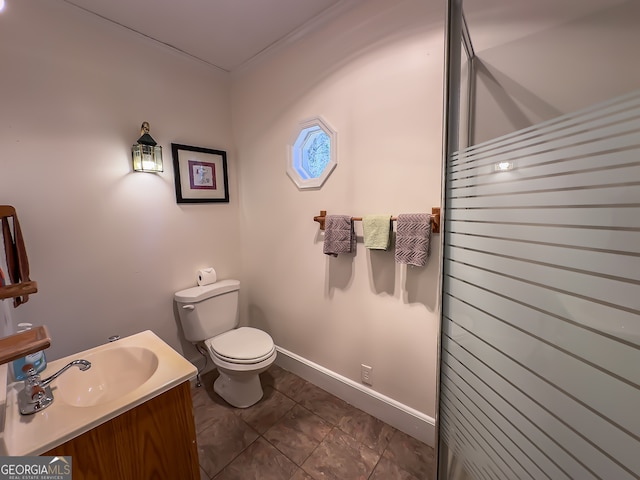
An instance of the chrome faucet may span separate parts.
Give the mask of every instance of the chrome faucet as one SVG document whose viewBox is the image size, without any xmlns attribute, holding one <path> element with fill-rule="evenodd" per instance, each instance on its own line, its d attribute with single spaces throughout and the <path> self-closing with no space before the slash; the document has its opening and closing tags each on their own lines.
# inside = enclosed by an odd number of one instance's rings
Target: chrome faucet
<svg viewBox="0 0 640 480">
<path fill-rule="evenodd" d="M 43 380 L 32 365 L 25 365 L 26 372 L 27 376 L 24 382 L 24 389 L 18 393 L 18 405 L 21 414 L 26 415 L 33 414 L 44 409 L 53 403 L 54 398 L 51 389 L 48 385 L 68 369 L 73 366 L 78 366 L 81 371 L 85 371 L 91 367 L 91 363 L 87 360 L 79 359 L 71 362 L 49 377 Z"/>
<path fill-rule="evenodd" d="M 81 371 L 85 371 L 91 367 L 91 364 L 88 360 L 79 359 L 71 362 L 65 366 L 57 372 L 52 375 L 44 380 L 40 381 L 40 386 L 44 388 L 50 383 L 57 378 L 68 369 L 73 366 L 78 366 Z"/>
</svg>

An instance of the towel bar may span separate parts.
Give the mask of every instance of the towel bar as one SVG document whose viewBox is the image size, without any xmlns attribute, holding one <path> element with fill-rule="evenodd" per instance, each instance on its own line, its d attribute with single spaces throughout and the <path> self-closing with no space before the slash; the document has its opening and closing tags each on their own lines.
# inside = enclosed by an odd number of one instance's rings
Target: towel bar
<svg viewBox="0 0 640 480">
<path fill-rule="evenodd" d="M 432 207 L 431 220 L 432 233 L 440 233 L 440 207 Z M 325 219 L 327 214 L 326 210 L 321 210 L 320 215 L 312 217 L 314 218 L 312 219 L 320 224 L 320 229 L 323 230 L 325 229 Z M 362 217 L 352 217 L 352 221 L 362 221 Z M 397 220 L 397 217 L 394 216 L 390 218 L 393 221 Z"/>
<path fill-rule="evenodd" d="M 38 292 L 37 283 L 29 279 L 29 267 L 27 255 L 16 211 L 14 207 L 9 205 L 0 205 L 0 213 L 2 236 L 6 260 L 6 265 L 8 269 L 7 275 L 13 284 L 0 286 L 0 299 L 13 298 L 15 308 L 28 300 L 29 295 Z M 13 226 L 13 232 L 9 224 L 8 218 L 12 218 Z"/>
</svg>

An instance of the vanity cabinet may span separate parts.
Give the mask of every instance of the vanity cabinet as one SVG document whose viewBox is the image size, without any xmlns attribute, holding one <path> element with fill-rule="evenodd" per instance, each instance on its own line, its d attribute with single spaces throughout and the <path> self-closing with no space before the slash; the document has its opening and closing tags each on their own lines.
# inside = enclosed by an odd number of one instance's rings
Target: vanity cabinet
<svg viewBox="0 0 640 480">
<path fill-rule="evenodd" d="M 200 480 L 200 474 L 190 385 L 187 381 L 91 430 L 44 453 L 47 456 L 72 456 L 72 476 L 74 480 L 94 479 L 99 480 L 143 480 L 160 479 Z"/>
</svg>

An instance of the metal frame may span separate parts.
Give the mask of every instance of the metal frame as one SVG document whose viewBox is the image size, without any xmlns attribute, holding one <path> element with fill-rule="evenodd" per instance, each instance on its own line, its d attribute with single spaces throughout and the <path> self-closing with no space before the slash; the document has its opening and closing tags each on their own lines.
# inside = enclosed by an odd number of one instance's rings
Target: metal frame
<svg viewBox="0 0 640 480">
<path fill-rule="evenodd" d="M 445 31 L 444 99 L 443 112 L 443 139 L 441 193 L 442 192 L 441 228 L 440 243 L 441 249 L 443 253 L 446 234 L 447 201 L 446 194 L 448 157 L 459 149 L 461 57 L 463 46 L 469 62 L 467 88 L 467 147 L 471 144 L 473 137 L 473 122 L 472 117 L 475 88 L 475 55 L 463 9 L 463 0 L 447 0 Z M 440 320 L 437 345 L 436 424 L 435 458 L 437 459 L 437 480 L 448 480 L 448 448 L 441 448 L 439 419 L 440 415 L 441 338 L 442 326 L 443 284 L 442 280 L 439 287 L 440 309 Z M 440 255 L 440 272 L 444 277 L 444 255 Z"/>
</svg>

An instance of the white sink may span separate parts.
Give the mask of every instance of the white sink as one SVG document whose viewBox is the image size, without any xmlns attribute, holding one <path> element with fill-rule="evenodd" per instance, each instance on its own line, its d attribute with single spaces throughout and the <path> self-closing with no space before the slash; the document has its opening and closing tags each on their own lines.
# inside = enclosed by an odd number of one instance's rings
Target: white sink
<svg viewBox="0 0 640 480">
<path fill-rule="evenodd" d="M 50 362 L 41 375 L 44 380 L 73 360 L 84 359 L 92 363 L 91 369 L 82 372 L 74 365 L 49 384 L 53 392 L 54 400 L 50 407 L 32 415 L 21 415 L 18 406 L 18 393 L 25 387 L 22 381 L 7 384 L 4 433 L 0 431 L 0 455 L 11 456 L 39 455 L 179 385 L 195 376 L 198 369 L 151 331 L 146 331 Z M 4 398 L 0 394 L 0 404 Z"/>
<path fill-rule="evenodd" d="M 83 371 L 76 367 L 72 367 L 51 383 L 52 390 L 56 401 L 61 401 L 73 406 L 86 407 L 104 404 L 118 399 L 144 384 L 154 374 L 158 367 L 158 356 L 152 351 L 146 348 L 130 345 L 120 345 L 116 342 L 109 348 L 83 355 L 82 358 L 92 363 L 90 369 Z"/>
</svg>

